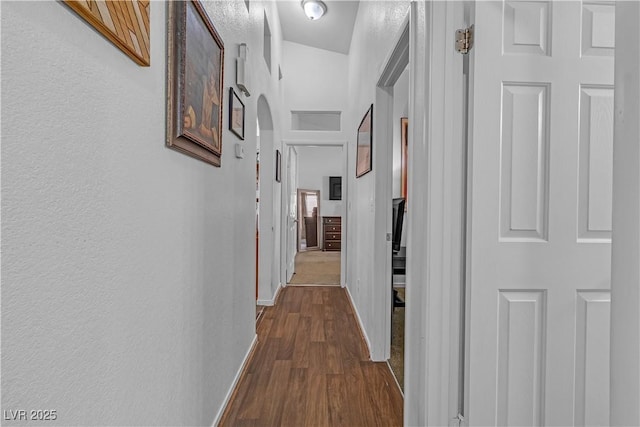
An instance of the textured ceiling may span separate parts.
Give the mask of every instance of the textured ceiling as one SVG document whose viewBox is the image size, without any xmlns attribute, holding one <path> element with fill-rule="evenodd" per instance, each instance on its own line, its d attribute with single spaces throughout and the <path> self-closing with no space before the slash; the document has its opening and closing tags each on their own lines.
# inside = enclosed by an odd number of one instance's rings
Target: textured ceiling
<svg viewBox="0 0 640 427">
<path fill-rule="evenodd" d="M 284 40 L 341 53 L 348 54 L 359 3 L 358 1 L 325 1 L 327 12 L 322 18 L 316 21 L 309 20 L 304 13 L 299 0 L 279 0 L 277 4 Z"/>
</svg>

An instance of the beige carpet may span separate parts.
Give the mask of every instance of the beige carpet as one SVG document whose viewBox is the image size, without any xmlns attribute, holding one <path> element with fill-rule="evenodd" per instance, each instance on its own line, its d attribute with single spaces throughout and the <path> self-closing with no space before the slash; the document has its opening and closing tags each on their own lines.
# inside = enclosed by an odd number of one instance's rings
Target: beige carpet
<svg viewBox="0 0 640 427">
<path fill-rule="evenodd" d="M 340 285 L 340 252 L 307 251 L 305 252 L 300 252 L 296 255 L 295 264 L 295 272 L 289 284 L 294 285 Z"/>
<path fill-rule="evenodd" d="M 405 307 L 397 307 L 393 309 L 392 318 L 392 340 L 389 364 L 402 390 L 404 391 L 404 338 L 405 316 Z M 403 300 L 405 300 L 405 288 L 397 288 L 399 297 Z"/>
</svg>

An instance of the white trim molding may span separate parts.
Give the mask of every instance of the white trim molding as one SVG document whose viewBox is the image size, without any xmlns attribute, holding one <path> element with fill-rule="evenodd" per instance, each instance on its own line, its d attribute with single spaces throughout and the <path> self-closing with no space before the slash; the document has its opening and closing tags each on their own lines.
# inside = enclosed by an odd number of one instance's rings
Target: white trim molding
<svg viewBox="0 0 640 427">
<path fill-rule="evenodd" d="M 405 425 L 450 425 L 457 414 L 461 392 L 459 377 L 460 343 L 461 266 L 464 259 L 464 177 L 463 154 L 464 141 L 462 117 L 457 113 L 464 110 L 462 56 L 457 54 L 453 48 L 456 28 L 462 28 L 464 16 L 462 2 L 412 2 L 410 32 L 410 60 L 412 71 L 410 79 L 409 126 L 410 133 L 408 191 L 409 206 L 407 214 L 413 229 L 407 241 L 405 373 Z"/>
<path fill-rule="evenodd" d="M 250 346 L 244 357 L 242 362 L 228 390 L 224 400 L 213 422 L 212 427 L 216 427 L 219 423 L 224 412 L 242 375 L 245 370 L 247 365 L 256 346 L 258 337 L 257 334 L 254 337 Z"/>
<path fill-rule="evenodd" d="M 332 147 L 342 147 L 347 145 L 347 141 L 343 140 L 332 140 L 298 139 L 283 139 L 283 145 L 290 146 L 314 146 L 323 147 L 327 146 Z"/>
<path fill-rule="evenodd" d="M 277 288 L 273 296 L 273 298 L 269 299 L 258 299 L 257 302 L 258 305 L 269 306 L 273 306 L 277 300 L 280 290 L 281 292 L 282 286 L 283 288 L 282 283 L 279 283 Z"/>
<path fill-rule="evenodd" d="M 390 284 L 392 273 L 391 261 L 392 253 L 391 241 L 386 238 L 391 234 L 392 222 L 392 163 L 389 159 L 393 159 L 393 145 L 387 142 L 393 140 L 393 89 L 399 77 L 409 64 L 409 13 L 408 13 L 395 37 L 393 47 L 388 53 L 381 65 L 375 95 L 373 142 L 373 166 L 375 183 L 373 251 L 373 278 L 372 299 L 374 312 L 379 314 L 373 318 L 370 333 L 372 339 L 371 355 L 372 361 L 385 361 L 390 358 L 392 299 Z"/>
<path fill-rule="evenodd" d="M 357 320 L 359 329 L 366 342 L 369 353 L 371 356 L 371 343 L 366 332 L 365 328 L 359 313 L 354 302 L 353 298 L 351 294 L 348 286 L 345 286 L 344 290 L 346 290 L 349 302 Z"/>
<path fill-rule="evenodd" d="M 610 412 L 610 426 L 640 425 L 640 266 L 638 262 L 640 255 L 640 124 L 638 120 L 640 112 L 640 37 L 636 27 L 640 16 L 640 4 L 635 1 L 617 1 L 616 7 L 614 126 L 613 170 L 612 263 L 611 301 Z"/>
</svg>

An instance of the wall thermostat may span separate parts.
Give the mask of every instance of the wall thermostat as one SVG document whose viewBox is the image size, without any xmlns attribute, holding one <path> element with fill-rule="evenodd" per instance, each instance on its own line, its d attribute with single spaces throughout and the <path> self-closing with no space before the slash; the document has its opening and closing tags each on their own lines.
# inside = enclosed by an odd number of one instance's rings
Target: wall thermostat
<svg viewBox="0 0 640 427">
<path fill-rule="evenodd" d="M 244 146 L 239 143 L 236 143 L 235 146 L 235 154 L 237 158 L 244 158 Z"/>
</svg>

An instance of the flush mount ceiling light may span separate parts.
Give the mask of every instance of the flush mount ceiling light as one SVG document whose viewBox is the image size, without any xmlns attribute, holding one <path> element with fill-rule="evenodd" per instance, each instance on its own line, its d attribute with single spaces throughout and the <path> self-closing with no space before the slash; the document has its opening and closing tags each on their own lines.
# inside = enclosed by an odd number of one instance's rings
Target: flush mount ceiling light
<svg viewBox="0 0 640 427">
<path fill-rule="evenodd" d="M 307 17 L 311 20 L 318 20 L 326 13 L 327 9 L 326 4 L 319 0 L 302 0 L 301 4 Z"/>
</svg>

